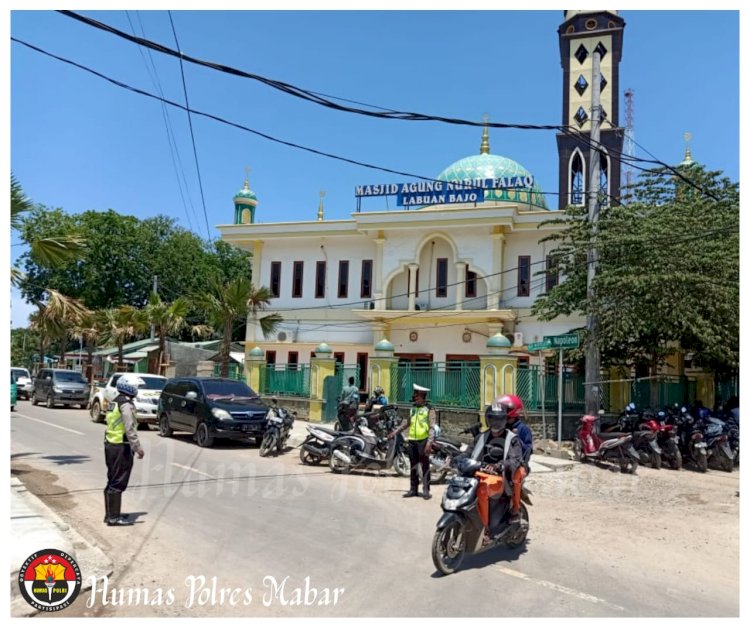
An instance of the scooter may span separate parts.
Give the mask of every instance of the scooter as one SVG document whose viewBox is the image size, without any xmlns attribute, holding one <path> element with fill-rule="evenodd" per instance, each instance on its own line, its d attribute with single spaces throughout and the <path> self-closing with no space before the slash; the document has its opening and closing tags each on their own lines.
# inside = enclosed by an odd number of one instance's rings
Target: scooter
<svg viewBox="0 0 750 628">
<path fill-rule="evenodd" d="M 678 431 L 679 444 L 683 459 L 683 462 L 690 462 L 695 465 L 698 471 L 704 473 L 708 470 L 707 445 L 704 439 L 704 435 L 699 425 L 684 406 L 680 408 L 680 412 L 676 419 L 676 423 Z"/>
<path fill-rule="evenodd" d="M 648 410 L 644 413 L 638 412 L 634 403 L 629 403 L 618 418 L 618 422 L 613 426 L 603 431 L 603 435 L 618 433 L 630 433 L 633 437 L 632 442 L 633 448 L 638 452 L 640 464 L 649 464 L 656 469 L 661 469 L 661 457 L 662 451 L 657 442 L 658 426 L 653 426 L 643 422 L 653 418 L 652 412 Z"/>
<path fill-rule="evenodd" d="M 277 453 L 283 453 L 293 425 L 296 414 L 278 406 L 276 398 L 274 398 L 267 414 L 267 426 L 260 445 L 259 454 L 262 457 L 267 457 L 276 447 Z"/>
<path fill-rule="evenodd" d="M 635 474 L 641 458 L 632 443 L 633 437 L 632 433 L 601 433 L 599 429 L 600 425 L 600 417 L 585 414 L 580 420 L 580 425 L 576 432 L 576 439 L 574 443 L 574 452 L 578 460 L 583 463 L 590 461 L 598 461 L 609 462 L 619 465 L 621 472 Z"/>
<path fill-rule="evenodd" d="M 667 413 L 660 410 L 655 418 L 649 418 L 642 426 L 656 433 L 656 443 L 659 447 L 661 451 L 661 459 L 667 461 L 673 469 L 678 470 L 682 469 L 682 457 L 679 447 L 676 425 L 667 423 Z"/>
<path fill-rule="evenodd" d="M 394 469 L 398 476 L 409 475 L 411 468 L 403 438 L 400 433 L 390 440 L 385 435 L 394 428 L 398 419 L 394 406 L 384 406 L 381 410 L 381 417 L 377 422 L 376 431 L 368 427 L 368 420 L 364 416 L 357 418 L 357 426 L 353 433 L 344 434 L 334 439 L 330 446 L 329 466 L 332 472 L 344 474 L 354 469 L 374 468 L 380 470 Z"/>
<path fill-rule="evenodd" d="M 437 524 L 432 546 L 432 557 L 435 567 L 446 576 L 458 570 L 466 554 L 477 554 L 504 544 L 511 548 L 517 548 L 525 543 L 528 531 L 529 514 L 525 504 L 531 505 L 528 491 L 522 486 L 521 497 L 522 501 L 520 514 L 527 524 L 510 523 L 510 502 L 502 487 L 503 477 L 482 471 L 483 463 L 461 455 L 453 461 L 456 474 L 450 479 L 442 500 L 443 513 Z M 481 483 L 495 483 L 495 492 L 502 492 L 502 496 L 498 498 L 493 512 L 480 514 L 479 492 Z M 488 534 L 491 522 L 494 535 Z"/>
<path fill-rule="evenodd" d="M 734 465 L 734 453 L 731 448 L 729 442 L 729 438 L 724 421 L 710 416 L 703 423 L 703 432 L 706 445 L 706 454 L 709 462 L 713 462 L 722 470 L 726 472 L 732 472 Z"/>
<path fill-rule="evenodd" d="M 354 429 L 346 432 L 329 428 L 319 425 L 306 425 L 308 435 L 300 447 L 300 459 L 303 464 L 310 465 L 315 465 L 319 464 L 330 457 L 330 445 L 340 436 L 353 433 Z"/>
</svg>

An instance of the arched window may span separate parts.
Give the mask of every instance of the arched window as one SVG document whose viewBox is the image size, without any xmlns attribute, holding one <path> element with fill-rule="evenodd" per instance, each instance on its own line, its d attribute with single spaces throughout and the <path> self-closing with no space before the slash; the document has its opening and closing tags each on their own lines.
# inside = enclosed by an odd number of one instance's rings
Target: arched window
<svg viewBox="0 0 750 628">
<path fill-rule="evenodd" d="M 600 169 L 599 192 L 599 202 L 601 206 L 608 206 L 610 202 L 609 170 L 609 157 L 604 151 L 600 155 Z"/>
<path fill-rule="evenodd" d="M 576 148 L 570 160 L 569 175 L 570 205 L 584 205 L 585 176 L 584 167 L 584 161 L 580 149 Z"/>
</svg>

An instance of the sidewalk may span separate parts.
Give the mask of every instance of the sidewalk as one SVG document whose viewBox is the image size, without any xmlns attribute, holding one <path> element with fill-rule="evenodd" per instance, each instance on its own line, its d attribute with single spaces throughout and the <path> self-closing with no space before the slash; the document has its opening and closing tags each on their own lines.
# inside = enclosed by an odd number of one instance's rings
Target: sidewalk
<svg viewBox="0 0 750 628">
<path fill-rule="evenodd" d="M 534 454 L 531 459 L 529 465 L 532 473 L 546 473 L 564 471 L 571 469 L 577 462 L 540 454 Z M 322 423 L 314 422 L 309 422 L 302 419 L 298 419 L 294 422 L 288 442 L 289 447 L 298 448 L 304 441 L 308 434 L 307 425 L 320 426 L 324 426 L 333 429 L 334 422 L 326 422 Z"/>
<path fill-rule="evenodd" d="M 54 549 L 66 552 L 74 558 L 80 567 L 82 579 L 82 592 L 90 588 L 90 579 L 93 575 L 98 578 L 112 574 L 112 563 L 101 550 L 91 544 L 67 524 L 38 498 L 27 490 L 21 481 L 15 476 L 11 476 L 10 505 L 10 532 L 11 546 L 10 550 L 11 610 L 11 617 L 22 617 L 35 615 L 39 612 L 29 605 L 21 595 L 18 583 L 19 569 L 31 554 L 44 549 Z"/>
</svg>

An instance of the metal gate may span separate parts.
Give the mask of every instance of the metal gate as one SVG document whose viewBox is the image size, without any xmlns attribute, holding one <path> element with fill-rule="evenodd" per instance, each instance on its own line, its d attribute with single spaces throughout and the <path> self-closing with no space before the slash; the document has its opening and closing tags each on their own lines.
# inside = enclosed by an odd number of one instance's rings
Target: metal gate
<svg viewBox="0 0 750 628">
<path fill-rule="evenodd" d="M 337 415 L 338 399 L 341 389 L 340 378 L 336 376 L 326 376 L 323 382 L 323 410 L 322 408 L 323 421 L 327 422 L 335 420 Z"/>
</svg>

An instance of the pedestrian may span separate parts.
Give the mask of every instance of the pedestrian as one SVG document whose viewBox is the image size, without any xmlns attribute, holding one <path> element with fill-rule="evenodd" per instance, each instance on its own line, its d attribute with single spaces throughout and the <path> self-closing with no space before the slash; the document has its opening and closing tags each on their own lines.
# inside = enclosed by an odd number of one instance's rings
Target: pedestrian
<svg viewBox="0 0 750 628">
<path fill-rule="evenodd" d="M 410 483 L 410 490 L 402 495 L 406 498 L 419 496 L 418 489 L 421 477 L 423 490 L 422 497 L 426 500 L 431 499 L 430 488 L 430 464 L 429 457 L 435 436 L 436 412 L 426 400 L 427 394 L 430 389 L 414 384 L 412 401 L 414 405 L 411 409 L 409 419 L 404 419 L 399 427 L 388 435 L 389 439 L 395 437 L 398 433 L 408 430 L 407 436 L 411 466 Z"/>
<path fill-rule="evenodd" d="M 351 429 L 358 410 L 360 397 L 358 388 L 354 383 L 355 380 L 353 376 L 348 377 L 348 386 L 343 388 L 340 396 L 339 407 L 342 411 L 343 416 L 339 416 L 339 423 L 342 430 L 347 431 Z"/>
<path fill-rule="evenodd" d="M 104 490 L 105 504 L 105 515 L 104 522 L 109 526 L 118 526 L 131 525 L 135 523 L 121 513 L 121 504 L 122 494 L 127 488 L 133 465 L 133 453 L 142 460 L 144 452 L 137 435 L 137 425 L 136 412 L 133 400 L 137 394 L 138 388 L 145 384 L 141 378 L 133 374 L 124 374 L 117 380 L 116 387 L 117 393 L 112 408 L 106 415 L 105 450 L 105 460 L 107 468 L 107 484 Z"/>
</svg>

